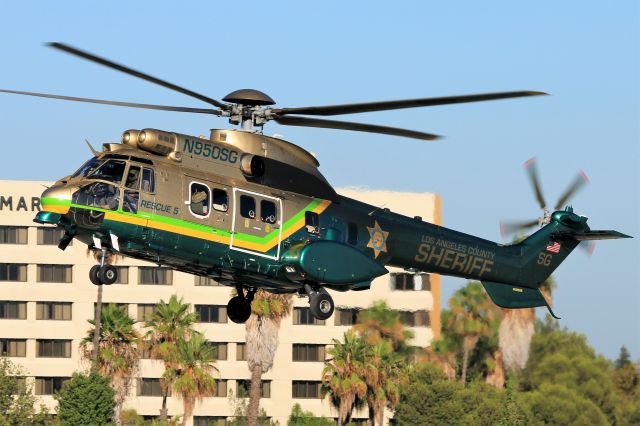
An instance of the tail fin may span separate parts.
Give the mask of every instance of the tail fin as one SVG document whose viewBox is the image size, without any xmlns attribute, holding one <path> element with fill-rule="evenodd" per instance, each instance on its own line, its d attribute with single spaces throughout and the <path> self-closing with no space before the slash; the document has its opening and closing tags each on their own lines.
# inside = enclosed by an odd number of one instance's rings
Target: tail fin
<svg viewBox="0 0 640 426">
<path fill-rule="evenodd" d="M 521 249 L 518 283 L 504 284 L 487 281 L 482 281 L 483 286 L 495 304 L 504 308 L 526 308 L 544 306 L 548 308 L 552 316 L 557 317 L 538 288 L 578 245 L 582 241 L 604 239 L 631 238 L 627 235 L 614 231 L 591 231 L 587 225 L 585 217 L 575 215 L 569 207 L 566 211 L 555 212 L 550 223 L 517 245 Z"/>
</svg>

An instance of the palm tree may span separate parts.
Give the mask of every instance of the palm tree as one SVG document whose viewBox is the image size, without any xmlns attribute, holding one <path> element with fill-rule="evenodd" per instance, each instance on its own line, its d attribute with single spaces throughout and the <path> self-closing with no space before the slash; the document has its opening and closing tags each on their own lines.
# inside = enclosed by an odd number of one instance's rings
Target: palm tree
<svg viewBox="0 0 640 426">
<path fill-rule="evenodd" d="M 206 341 L 202 334 L 192 330 L 187 339 L 178 339 L 175 346 L 174 357 L 169 368 L 165 372 L 162 378 L 167 383 L 171 383 L 172 389 L 179 395 L 183 402 L 184 414 L 182 421 L 183 426 L 192 415 L 195 404 L 201 401 L 204 397 L 215 396 L 216 388 L 216 382 L 211 373 L 218 371 L 214 365 L 215 361 L 214 349 Z"/>
<path fill-rule="evenodd" d="M 108 304 L 102 310 L 102 324 L 99 330 L 99 336 L 97 350 L 97 370 L 100 374 L 111 378 L 111 384 L 115 391 L 116 404 L 115 409 L 115 422 L 120 425 L 120 412 L 131 387 L 132 379 L 138 368 L 140 355 L 137 347 L 140 343 L 140 335 L 134 327 L 135 322 L 125 311 L 113 304 Z M 81 342 L 81 348 L 84 358 L 91 360 L 94 349 L 93 344 L 94 331 L 97 327 L 94 320 L 87 321 L 95 327 L 88 330 L 87 336 Z"/>
<path fill-rule="evenodd" d="M 447 325 L 452 331 L 462 337 L 463 354 L 461 380 L 466 386 L 467 370 L 469 359 L 469 355 L 475 347 L 480 337 L 485 336 L 490 336 L 493 324 L 496 320 L 496 309 L 490 301 L 479 282 L 469 282 L 467 286 L 457 291 L 449 301 L 451 314 L 448 318 Z"/>
<path fill-rule="evenodd" d="M 368 364 L 371 347 L 366 341 L 351 330 L 344 333 L 344 342 L 333 339 L 334 346 L 326 352 L 331 358 L 326 361 L 322 374 L 322 393 L 323 397 L 328 394 L 332 403 L 338 409 L 339 419 L 339 425 L 343 425 L 349 422 L 353 409 L 364 401 L 367 394 L 367 384 L 365 377 L 372 374 L 373 365 Z"/>
<path fill-rule="evenodd" d="M 411 352 L 408 342 L 414 336 L 412 331 L 406 329 L 401 321 L 399 312 L 390 308 L 385 301 L 376 301 L 372 306 L 360 312 L 358 316 L 358 323 L 353 326 L 354 330 L 361 334 L 369 344 L 375 345 L 385 339 L 390 342 L 394 351 L 407 355 Z"/>
<path fill-rule="evenodd" d="M 260 394 L 261 388 L 261 377 L 272 367 L 275 354 L 278 344 L 278 336 L 281 320 L 291 312 L 292 298 L 291 294 L 276 294 L 258 289 L 251 304 L 252 314 L 246 323 L 246 351 L 248 367 L 251 373 L 251 383 L 249 391 L 249 404 L 247 414 L 248 426 L 257 426 L 258 422 Z"/>
<path fill-rule="evenodd" d="M 365 381 L 367 385 L 366 401 L 369 408 L 369 414 L 371 425 L 383 425 L 385 407 L 389 406 L 392 410 L 399 404 L 400 396 L 400 386 L 406 380 L 405 359 L 402 355 L 395 352 L 390 342 L 383 340 L 372 347 L 368 355 L 369 358 L 365 364 Z"/>
<path fill-rule="evenodd" d="M 175 352 L 178 342 L 188 338 L 193 326 L 197 320 L 197 314 L 194 312 L 190 312 L 190 304 L 184 303 L 182 298 L 178 299 L 176 295 L 172 295 L 168 302 L 162 300 L 156 305 L 153 313 L 149 319 L 145 322 L 145 326 L 149 329 L 145 335 L 145 345 L 148 349 L 152 358 L 163 361 L 164 365 L 165 371 L 171 368 L 173 361 L 176 357 Z M 167 420 L 167 399 L 169 391 L 172 385 L 168 380 L 161 379 L 162 391 L 162 406 L 160 412 L 160 420 Z"/>
</svg>

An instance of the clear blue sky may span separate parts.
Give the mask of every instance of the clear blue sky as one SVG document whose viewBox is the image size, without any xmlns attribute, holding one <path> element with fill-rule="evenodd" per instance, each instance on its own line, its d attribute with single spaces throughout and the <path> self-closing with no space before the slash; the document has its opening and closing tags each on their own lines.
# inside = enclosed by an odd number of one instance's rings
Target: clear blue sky
<svg viewBox="0 0 640 426">
<path fill-rule="evenodd" d="M 235 89 L 248 87 L 266 91 L 282 106 L 300 106 L 525 89 L 548 91 L 553 96 L 346 116 L 349 120 L 411 128 L 446 135 L 440 142 L 422 142 L 380 135 L 268 125 L 266 133 L 277 133 L 317 154 L 324 174 L 336 186 L 363 185 L 375 188 L 435 192 L 442 195 L 444 225 L 492 240 L 499 240 L 499 219 L 529 219 L 539 214 L 521 163 L 537 155 L 548 202 L 553 203 L 579 169 L 584 169 L 592 183 L 572 200 L 576 211 L 589 216 L 593 229 L 616 229 L 640 238 L 640 205 L 639 8 L 637 0 L 622 1 L 454 2 L 292 2 L 71 2 L 8 2 L 3 5 L 0 35 L 0 88 L 5 88 L 168 105 L 203 106 L 200 102 L 136 79 L 41 46 L 44 41 L 63 41 L 219 99 Z M 151 127 L 193 134 L 207 134 L 210 127 L 228 127 L 224 120 L 211 117 L 100 106 L 0 95 L 0 121 L 3 151 L 0 179 L 56 179 L 75 169 L 89 155 L 84 138 L 97 144 L 118 139 L 124 129 Z M 640 357 L 640 239 L 600 242 L 592 259 L 576 252 L 558 269 L 554 303 L 562 325 L 586 334 L 597 350 L 612 359 L 624 343 L 636 358 Z M 444 279 L 444 298 L 464 284 L 463 279 Z"/>
</svg>

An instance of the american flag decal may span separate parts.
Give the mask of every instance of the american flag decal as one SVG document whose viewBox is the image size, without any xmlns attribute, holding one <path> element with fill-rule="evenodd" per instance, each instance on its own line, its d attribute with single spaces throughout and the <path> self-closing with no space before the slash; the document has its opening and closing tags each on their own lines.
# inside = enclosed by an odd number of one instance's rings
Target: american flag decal
<svg viewBox="0 0 640 426">
<path fill-rule="evenodd" d="M 551 241 L 550 240 L 546 248 L 547 251 L 555 253 L 559 253 L 561 246 L 559 242 Z"/>
</svg>

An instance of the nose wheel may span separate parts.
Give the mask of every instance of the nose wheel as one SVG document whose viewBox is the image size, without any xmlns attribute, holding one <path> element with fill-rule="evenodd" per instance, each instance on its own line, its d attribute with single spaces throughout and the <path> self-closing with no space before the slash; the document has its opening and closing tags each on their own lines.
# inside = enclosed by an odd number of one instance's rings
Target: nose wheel
<svg viewBox="0 0 640 426">
<path fill-rule="evenodd" d="M 251 314 L 251 303 L 254 297 L 255 290 L 248 290 L 246 296 L 244 295 L 244 291 L 242 287 L 238 287 L 237 290 L 238 295 L 230 299 L 227 305 L 227 315 L 232 322 L 240 324 L 246 322 L 249 318 Z"/>
<path fill-rule="evenodd" d="M 89 272 L 89 278 L 91 282 L 95 285 L 110 285 L 116 282 L 118 278 L 118 273 L 117 269 L 112 265 L 106 264 L 106 258 L 107 254 L 106 250 L 103 250 L 101 258 L 101 263 L 92 267 Z"/>
<path fill-rule="evenodd" d="M 305 290 L 309 298 L 310 313 L 318 320 L 325 320 L 331 317 L 335 308 L 334 302 L 330 294 L 323 288 L 321 288 L 317 291 L 313 290 L 309 284 L 305 284 Z"/>
</svg>

